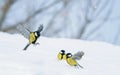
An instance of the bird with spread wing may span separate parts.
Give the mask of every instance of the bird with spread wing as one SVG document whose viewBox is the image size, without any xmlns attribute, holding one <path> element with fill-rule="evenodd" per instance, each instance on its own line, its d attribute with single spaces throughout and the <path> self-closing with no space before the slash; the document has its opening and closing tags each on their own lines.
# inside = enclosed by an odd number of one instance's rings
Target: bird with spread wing
<svg viewBox="0 0 120 75">
<path fill-rule="evenodd" d="M 24 27 L 25 31 L 26 31 L 29 36 L 24 35 L 27 34 L 25 33 L 20 32 L 29 40 L 29 43 L 25 46 L 23 50 L 27 50 L 28 47 L 32 44 L 39 44 L 37 43 L 36 42 L 39 37 L 40 37 L 41 33 L 41 32 L 43 29 L 43 25 L 40 25 L 36 31 L 33 31 L 33 32 L 28 29 Z M 23 27 L 22 26 L 22 28 L 23 28 Z"/>
</svg>

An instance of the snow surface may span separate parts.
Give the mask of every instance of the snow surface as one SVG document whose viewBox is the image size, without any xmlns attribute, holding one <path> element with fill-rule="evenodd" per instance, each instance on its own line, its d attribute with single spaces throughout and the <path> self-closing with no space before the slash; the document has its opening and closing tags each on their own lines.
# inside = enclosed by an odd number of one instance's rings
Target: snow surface
<svg viewBox="0 0 120 75">
<path fill-rule="evenodd" d="M 37 41 L 41 44 L 36 46 L 32 45 L 29 47 L 28 47 L 27 51 L 23 51 L 22 49 L 24 48 L 28 41 L 27 39 L 22 36 L 18 34 L 12 35 L 5 33 L 0 33 L 0 75 L 120 75 L 120 48 L 119 46 L 115 46 L 107 43 L 96 41 L 93 42 L 89 41 L 78 40 L 72 39 L 56 38 L 52 38 L 40 37 L 41 38 Z M 83 57 L 78 63 L 84 67 L 84 69 L 72 67 L 67 64 L 66 61 L 58 61 L 57 56 L 58 52 L 62 49 L 66 50 L 66 52 L 76 53 L 77 51 L 81 51 L 81 50 L 85 52 L 85 54 Z"/>
</svg>

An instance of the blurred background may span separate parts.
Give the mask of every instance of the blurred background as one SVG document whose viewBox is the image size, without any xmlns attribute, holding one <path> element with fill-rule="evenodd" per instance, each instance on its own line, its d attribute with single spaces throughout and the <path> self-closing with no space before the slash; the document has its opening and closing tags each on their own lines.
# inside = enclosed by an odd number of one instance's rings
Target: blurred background
<svg viewBox="0 0 120 75">
<path fill-rule="evenodd" d="M 104 41 L 112 44 L 119 45 L 120 45 L 120 12 L 119 8 L 120 4 L 120 0 L 0 0 L 0 32 L 5 32 L 13 34 L 20 33 L 26 37 L 30 34 L 27 33 L 25 28 L 29 29 L 31 31 L 35 31 L 41 23 L 42 25 L 43 23 L 44 29 L 41 34 L 42 36 L 54 38 L 67 38 L 84 40 L 95 41 Z"/>
</svg>

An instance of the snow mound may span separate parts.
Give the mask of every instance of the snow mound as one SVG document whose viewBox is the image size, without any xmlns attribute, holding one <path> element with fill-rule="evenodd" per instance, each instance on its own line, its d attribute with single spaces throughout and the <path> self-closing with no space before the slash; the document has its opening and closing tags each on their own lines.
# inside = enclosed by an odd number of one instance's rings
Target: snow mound
<svg viewBox="0 0 120 75">
<path fill-rule="evenodd" d="M 23 49 L 28 42 L 28 40 L 22 36 L 18 34 L 12 35 L 5 33 L 0 33 L 0 75 L 120 75 L 120 48 L 119 46 L 115 46 L 107 43 L 95 41 L 94 42 L 88 41 L 79 40 L 71 39 L 56 38 L 52 38 L 40 37 L 37 42 L 38 42 L 41 44 L 36 46 L 35 45 L 31 45 L 26 51 L 23 51 Z M 57 56 L 58 52 L 62 49 L 66 50 L 66 52 L 76 53 L 78 51 L 84 51 L 85 53 L 85 55 L 83 57 L 78 63 L 84 67 L 84 69 L 72 67 L 67 64 L 66 61 L 58 61 Z"/>
</svg>

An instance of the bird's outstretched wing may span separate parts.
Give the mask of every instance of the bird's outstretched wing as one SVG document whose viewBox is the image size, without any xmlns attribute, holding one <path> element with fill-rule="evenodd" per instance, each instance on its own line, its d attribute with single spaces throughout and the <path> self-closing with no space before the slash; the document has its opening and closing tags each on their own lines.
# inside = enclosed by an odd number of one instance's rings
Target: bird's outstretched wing
<svg viewBox="0 0 120 75">
<path fill-rule="evenodd" d="M 82 51 L 80 51 L 76 53 L 72 56 L 73 59 L 80 60 L 84 54 L 84 52 Z"/>
<path fill-rule="evenodd" d="M 43 24 L 41 24 L 38 29 L 37 31 L 40 32 L 43 30 Z"/>
<path fill-rule="evenodd" d="M 20 33 L 21 34 L 26 38 L 29 40 L 30 36 L 30 32 L 31 32 L 28 28 L 27 30 L 27 26 L 26 28 L 25 26 L 20 24 L 20 25 L 17 26 L 17 29 Z M 40 33 L 43 29 L 43 25 L 40 25 L 38 28 L 38 30 L 36 31 L 40 36 Z"/>
<path fill-rule="evenodd" d="M 25 38 L 29 39 L 30 32 L 23 26 L 25 25 L 19 25 L 18 24 L 17 29 L 21 35 L 22 34 Z"/>
</svg>

